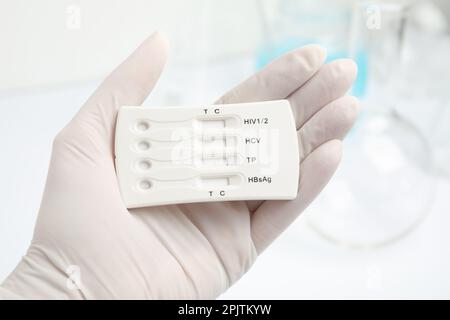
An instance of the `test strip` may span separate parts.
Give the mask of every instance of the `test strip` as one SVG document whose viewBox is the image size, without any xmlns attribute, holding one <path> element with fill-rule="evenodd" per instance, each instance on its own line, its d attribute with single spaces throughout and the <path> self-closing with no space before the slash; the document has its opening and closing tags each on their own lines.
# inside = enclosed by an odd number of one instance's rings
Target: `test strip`
<svg viewBox="0 0 450 320">
<path fill-rule="evenodd" d="M 297 195 L 299 172 L 299 159 L 296 126 L 288 100 L 264 101 L 263 102 L 195 107 L 171 107 L 151 108 L 127 106 L 120 108 L 117 121 L 115 144 L 115 159 L 117 176 L 123 200 L 127 208 L 169 204 L 216 201 L 249 200 L 294 199 Z"/>
</svg>

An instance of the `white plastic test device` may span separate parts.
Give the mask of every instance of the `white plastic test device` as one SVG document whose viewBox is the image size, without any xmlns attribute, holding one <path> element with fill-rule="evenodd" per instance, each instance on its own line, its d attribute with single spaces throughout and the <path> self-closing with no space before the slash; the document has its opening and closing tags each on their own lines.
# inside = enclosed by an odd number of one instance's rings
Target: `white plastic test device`
<svg viewBox="0 0 450 320">
<path fill-rule="evenodd" d="M 141 107 L 127 106 L 120 108 L 117 121 L 115 143 L 115 161 L 118 180 L 123 200 L 128 208 L 181 203 L 240 200 L 294 199 L 297 195 L 299 176 L 299 158 L 296 126 L 288 100 L 193 107 Z"/>
</svg>

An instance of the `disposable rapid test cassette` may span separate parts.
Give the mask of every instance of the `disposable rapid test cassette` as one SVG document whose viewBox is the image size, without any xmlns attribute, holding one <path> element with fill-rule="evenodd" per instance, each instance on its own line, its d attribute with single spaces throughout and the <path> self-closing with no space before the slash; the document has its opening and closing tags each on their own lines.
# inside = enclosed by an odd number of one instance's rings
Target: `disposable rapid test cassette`
<svg viewBox="0 0 450 320">
<path fill-rule="evenodd" d="M 118 179 L 123 200 L 128 208 L 181 203 L 240 200 L 294 199 L 297 195 L 299 172 L 299 158 L 296 126 L 288 100 L 207 106 L 201 107 L 122 107 L 119 111 L 116 130 L 115 149 L 115 160 Z"/>
</svg>

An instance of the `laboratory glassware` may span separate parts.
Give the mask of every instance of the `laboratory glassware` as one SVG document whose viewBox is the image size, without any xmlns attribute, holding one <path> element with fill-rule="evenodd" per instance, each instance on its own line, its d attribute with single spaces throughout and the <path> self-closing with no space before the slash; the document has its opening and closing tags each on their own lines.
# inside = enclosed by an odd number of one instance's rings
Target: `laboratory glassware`
<svg viewBox="0 0 450 320">
<path fill-rule="evenodd" d="M 362 111 L 358 120 L 344 142 L 344 153 L 342 161 L 333 179 L 307 213 L 307 222 L 316 232 L 332 242 L 358 248 L 373 248 L 389 244 L 401 238 L 416 228 L 426 215 L 433 200 L 435 180 L 431 174 L 433 158 L 431 149 L 426 135 L 397 111 L 395 106 L 398 102 L 397 87 L 402 80 L 403 46 L 408 24 L 409 4 L 396 1 L 376 1 L 356 4 L 353 11 L 352 24 L 349 40 L 349 53 L 357 61 L 360 73 L 356 82 L 354 94 L 360 95 L 362 103 Z"/>
</svg>

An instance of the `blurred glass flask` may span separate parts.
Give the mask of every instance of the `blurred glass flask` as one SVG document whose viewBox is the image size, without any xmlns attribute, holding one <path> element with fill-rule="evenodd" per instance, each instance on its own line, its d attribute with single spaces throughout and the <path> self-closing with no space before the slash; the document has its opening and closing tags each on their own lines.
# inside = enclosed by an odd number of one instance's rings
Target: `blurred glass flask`
<svg viewBox="0 0 450 320">
<path fill-rule="evenodd" d="M 348 33 L 349 24 L 348 24 L 350 12 L 349 7 L 349 0 L 265 0 L 256 2 L 262 25 L 262 44 L 257 56 L 257 69 L 261 68 L 276 58 L 289 51 L 312 43 L 321 44 L 327 48 L 329 60 L 343 57 L 347 48 L 344 41 Z"/>
<path fill-rule="evenodd" d="M 418 129 L 395 111 L 396 98 L 395 89 L 401 70 L 403 44 L 408 18 L 408 5 L 397 1 L 376 1 L 356 4 L 353 11 L 349 45 L 350 54 L 357 62 L 361 73 L 356 83 L 357 93 L 362 99 L 362 111 L 356 124 L 345 141 L 342 163 L 333 179 L 307 213 L 308 224 L 323 237 L 336 243 L 359 248 L 374 248 L 389 244 L 401 238 L 418 226 L 428 211 L 433 198 L 435 182 L 431 174 L 432 168 L 432 153 L 426 137 L 421 134 Z"/>
</svg>

